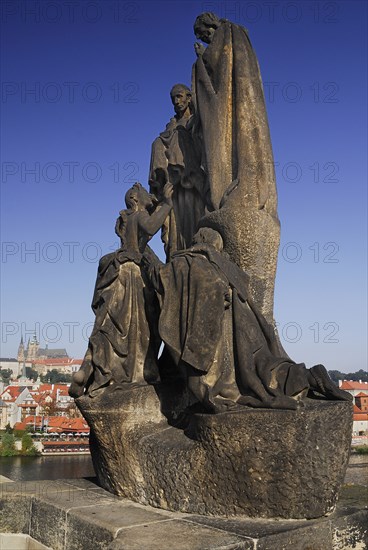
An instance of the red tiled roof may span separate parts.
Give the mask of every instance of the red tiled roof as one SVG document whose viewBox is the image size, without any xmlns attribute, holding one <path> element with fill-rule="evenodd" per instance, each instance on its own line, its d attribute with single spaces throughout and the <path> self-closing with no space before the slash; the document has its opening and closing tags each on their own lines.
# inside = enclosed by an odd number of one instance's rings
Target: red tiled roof
<svg viewBox="0 0 368 550">
<path fill-rule="evenodd" d="M 89 427 L 85 420 L 82 418 L 76 418 L 72 419 L 64 417 L 62 417 L 64 421 L 60 427 L 61 427 L 63 431 L 70 431 L 74 432 L 89 431 Z"/>
<path fill-rule="evenodd" d="M 54 447 L 54 446 L 58 447 L 63 447 L 67 446 L 72 448 L 73 447 L 79 447 L 83 445 L 88 446 L 88 438 L 87 440 L 82 442 L 80 441 L 59 441 L 61 440 L 53 441 L 44 441 L 43 444 L 44 447 Z"/>
<path fill-rule="evenodd" d="M 44 416 L 44 425 L 48 422 L 47 426 L 49 432 L 56 432 L 60 433 L 65 432 L 76 433 L 78 432 L 89 433 L 90 430 L 88 425 L 83 418 L 72 418 L 57 416 L 49 416 L 51 417 Z M 15 429 L 19 430 L 24 429 L 30 425 L 36 425 L 36 427 L 40 427 L 42 424 L 42 416 L 38 415 L 37 416 L 31 415 L 25 418 L 22 422 L 15 424 Z M 18 425 L 24 426 L 19 428 Z"/>
<path fill-rule="evenodd" d="M 48 417 L 49 420 L 48 425 L 50 427 L 58 428 L 62 426 L 62 425 L 66 419 L 63 417 L 59 416 L 55 416 L 53 417 Z"/>
<path fill-rule="evenodd" d="M 343 380 L 340 386 L 340 389 L 345 390 L 368 390 L 368 382 L 357 382 L 353 381 Z"/>
<path fill-rule="evenodd" d="M 27 426 L 27 424 L 25 420 L 21 422 L 16 422 L 14 426 L 14 430 L 26 430 Z"/>
<path fill-rule="evenodd" d="M 354 404 L 353 407 L 353 413 L 361 413 L 362 411 L 358 406 Z"/>
<path fill-rule="evenodd" d="M 71 384 L 41 384 L 38 389 L 31 391 L 32 396 L 51 396 L 55 398 L 57 394 L 62 395 L 68 395 L 68 390 Z"/>
<path fill-rule="evenodd" d="M 14 400 L 20 395 L 20 393 L 23 391 L 24 387 L 16 386 L 7 386 L 9 387 L 5 388 L 0 397 L 2 397 L 5 393 L 9 393 L 13 401 Z"/>
<path fill-rule="evenodd" d="M 82 365 L 83 359 L 58 358 L 49 358 L 47 359 L 36 359 L 32 360 L 32 364 L 37 365 L 54 366 L 52 365 L 59 366 L 63 366 Z"/>
<path fill-rule="evenodd" d="M 36 423 L 42 421 L 42 416 L 38 415 L 37 416 L 31 415 L 26 417 L 25 416 L 24 422 L 28 423 L 33 422 L 36 420 Z"/>
<path fill-rule="evenodd" d="M 52 387 L 52 385 L 50 384 L 40 384 L 40 385 L 36 391 L 39 392 L 51 391 Z"/>
<path fill-rule="evenodd" d="M 42 394 L 36 394 L 38 393 L 31 392 L 31 394 L 35 402 L 36 401 L 37 403 L 41 403 L 44 399 L 44 395 Z"/>
<path fill-rule="evenodd" d="M 71 384 L 40 384 L 39 388 L 36 391 L 40 393 L 45 392 L 52 392 L 57 390 L 64 391 L 62 390 L 67 390 L 70 385 Z"/>
<path fill-rule="evenodd" d="M 356 421 L 368 421 L 368 411 L 367 413 L 363 413 L 361 412 L 359 413 L 354 413 L 353 416 L 353 420 Z"/>
<path fill-rule="evenodd" d="M 17 429 L 21 430 L 22 429 L 26 429 L 27 426 L 34 425 L 37 427 L 40 427 L 42 423 L 42 416 L 36 415 L 38 416 L 32 415 L 25 417 L 23 421 L 15 424 L 14 428 Z M 21 425 L 25 427 L 18 427 L 16 426 Z"/>
<path fill-rule="evenodd" d="M 361 392 L 354 397 L 367 397 L 368 399 L 368 394 Z"/>
</svg>

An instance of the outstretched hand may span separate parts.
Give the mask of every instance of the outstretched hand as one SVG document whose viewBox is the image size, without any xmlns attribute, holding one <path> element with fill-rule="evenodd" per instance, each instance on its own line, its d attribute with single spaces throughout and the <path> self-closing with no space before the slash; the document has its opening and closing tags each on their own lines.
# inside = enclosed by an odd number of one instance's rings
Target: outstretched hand
<svg viewBox="0 0 368 550">
<path fill-rule="evenodd" d="M 163 189 L 163 193 L 165 201 L 170 204 L 172 203 L 173 189 L 173 185 L 171 182 L 167 182 L 164 187 Z"/>
<path fill-rule="evenodd" d="M 201 43 L 200 42 L 196 42 L 194 45 L 195 52 L 198 57 L 203 55 L 203 54 L 205 51 L 206 47 Z"/>
</svg>

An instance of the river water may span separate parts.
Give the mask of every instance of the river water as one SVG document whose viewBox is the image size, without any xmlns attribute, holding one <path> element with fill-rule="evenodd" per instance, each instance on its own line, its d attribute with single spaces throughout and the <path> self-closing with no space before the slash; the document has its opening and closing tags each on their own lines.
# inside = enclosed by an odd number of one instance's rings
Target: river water
<svg viewBox="0 0 368 550">
<path fill-rule="evenodd" d="M 94 477 L 95 475 L 90 455 L 59 456 L 23 457 L 0 457 L 0 475 L 4 476 L 14 481 L 25 481 L 45 479 L 49 480 L 54 479 L 82 478 L 87 477 Z M 360 455 L 352 454 L 350 460 L 344 483 L 351 484 L 368 486 L 368 455 Z"/>
<path fill-rule="evenodd" d="M 368 455 L 364 455 L 352 454 L 350 457 L 349 463 L 344 482 L 346 484 L 368 486 Z"/>
<path fill-rule="evenodd" d="M 54 479 L 65 479 L 89 477 L 94 477 L 95 475 L 90 455 L 57 456 L 23 457 L 0 457 L 0 475 L 4 476 L 14 481 L 27 481 L 45 479 L 49 480 Z"/>
</svg>

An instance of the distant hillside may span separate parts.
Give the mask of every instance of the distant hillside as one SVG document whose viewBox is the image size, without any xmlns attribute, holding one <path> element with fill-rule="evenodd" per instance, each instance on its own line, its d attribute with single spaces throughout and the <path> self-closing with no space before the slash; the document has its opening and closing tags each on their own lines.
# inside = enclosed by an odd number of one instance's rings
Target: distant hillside
<svg viewBox="0 0 368 550">
<path fill-rule="evenodd" d="M 340 379 L 341 380 L 348 380 L 357 381 L 368 382 L 368 372 L 362 369 L 358 371 L 353 373 L 344 373 L 336 370 L 332 370 L 328 371 L 329 375 L 334 382 L 338 385 Z"/>
</svg>

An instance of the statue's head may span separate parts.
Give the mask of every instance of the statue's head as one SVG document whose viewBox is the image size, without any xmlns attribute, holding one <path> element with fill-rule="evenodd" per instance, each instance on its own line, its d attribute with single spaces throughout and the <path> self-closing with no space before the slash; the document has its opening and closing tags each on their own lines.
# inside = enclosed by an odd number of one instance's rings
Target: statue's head
<svg viewBox="0 0 368 550">
<path fill-rule="evenodd" d="M 223 241 L 222 237 L 219 232 L 213 229 L 206 227 L 201 227 L 193 237 L 193 244 L 206 244 L 214 248 L 220 252 L 223 250 Z"/>
<path fill-rule="evenodd" d="M 217 28 L 221 25 L 221 21 L 218 16 L 211 12 L 204 12 L 197 17 L 194 24 L 194 32 L 196 37 L 209 45 L 211 43 L 213 36 Z"/>
<path fill-rule="evenodd" d="M 191 106 L 192 94 L 190 89 L 186 85 L 178 83 L 174 85 L 170 91 L 170 95 L 176 114 L 181 115 L 189 108 L 190 110 Z"/>
<path fill-rule="evenodd" d="M 153 207 L 153 198 L 142 185 L 138 181 L 125 193 L 125 202 L 128 209 L 136 210 L 140 208 L 149 209 Z"/>
</svg>

